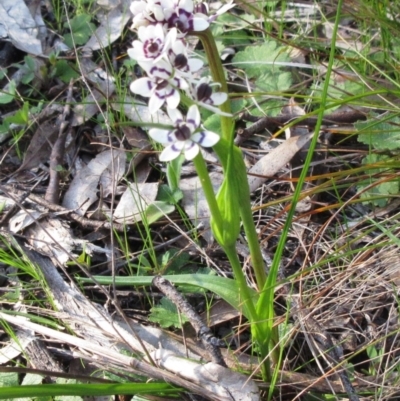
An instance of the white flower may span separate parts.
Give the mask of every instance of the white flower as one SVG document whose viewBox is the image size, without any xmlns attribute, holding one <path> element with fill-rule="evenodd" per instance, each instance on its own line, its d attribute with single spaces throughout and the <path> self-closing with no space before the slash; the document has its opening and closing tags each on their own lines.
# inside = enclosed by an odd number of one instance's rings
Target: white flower
<svg viewBox="0 0 400 401">
<path fill-rule="evenodd" d="M 188 84 L 182 77 L 176 77 L 173 69 L 169 62 L 162 59 L 155 64 L 151 63 L 138 62 L 146 70 L 148 77 L 140 78 L 130 84 L 130 89 L 132 92 L 145 97 L 149 97 L 149 112 L 152 114 L 156 112 L 166 102 L 169 108 L 174 109 L 179 105 L 180 99 L 180 95 L 178 89 L 188 89 Z"/>
<path fill-rule="evenodd" d="M 193 0 L 141 0 L 132 2 L 130 9 L 133 15 L 133 23 L 132 28 L 137 28 L 140 26 L 158 23 L 166 23 L 169 28 L 175 27 L 180 31 L 181 36 L 185 36 L 188 31 L 202 31 L 208 28 L 209 24 L 222 14 L 234 7 L 233 0 L 221 7 L 217 12 L 208 17 L 208 9 L 206 3 L 202 3 L 194 5 Z"/>
<path fill-rule="evenodd" d="M 232 0 L 231 0 L 226 4 L 224 5 L 218 10 L 213 14 L 211 16 L 207 17 L 208 22 L 212 22 L 218 18 L 218 16 L 223 14 L 227 11 L 234 7 L 235 5 Z M 209 14 L 208 4 L 203 2 L 196 4 L 195 9 L 195 13 L 200 13 L 204 15 L 208 16 Z"/>
<path fill-rule="evenodd" d="M 134 16 L 133 21 L 132 28 L 135 29 L 141 26 L 146 26 L 150 24 L 161 23 L 165 23 L 166 19 L 165 20 L 164 9 L 168 9 L 174 6 L 173 0 L 141 0 L 139 1 L 134 1 L 131 3 L 130 10 Z"/>
<path fill-rule="evenodd" d="M 187 47 L 183 39 L 178 39 L 173 42 L 170 47 L 168 51 L 168 58 L 175 69 L 184 76 L 189 77 L 194 73 L 200 70 L 203 66 L 203 61 L 197 58 L 191 58 L 188 56 Z"/>
<path fill-rule="evenodd" d="M 200 113 L 197 105 L 192 105 L 189 109 L 185 121 L 182 115 L 178 109 L 173 109 L 167 108 L 168 115 L 173 122 L 174 127 L 171 131 L 156 128 L 148 130 L 150 137 L 159 142 L 167 146 L 160 155 L 160 161 L 171 161 L 183 153 L 186 159 L 191 160 L 197 156 L 200 150 L 199 146 L 208 147 L 214 146 L 218 142 L 220 138 L 216 133 L 203 129 L 200 125 Z"/>
<path fill-rule="evenodd" d="M 174 0 L 172 6 L 164 8 L 164 14 L 165 20 L 169 28 L 176 27 L 180 33 L 184 36 L 187 32 L 192 31 L 203 31 L 209 27 L 208 17 L 201 13 L 193 13 L 194 9 L 194 5 L 192 0 Z"/>
<path fill-rule="evenodd" d="M 223 112 L 217 107 L 224 103 L 227 99 L 228 95 L 223 92 L 213 92 L 213 86 L 219 86 L 219 83 L 212 83 L 211 77 L 203 77 L 197 82 L 195 86 L 191 86 L 190 91 L 190 95 L 198 105 L 215 113 L 221 115 L 229 117 L 233 115 Z"/>
<path fill-rule="evenodd" d="M 176 28 L 170 29 L 166 35 L 162 25 L 159 23 L 155 25 L 140 26 L 138 30 L 138 38 L 140 39 L 133 42 L 133 48 L 128 49 L 128 53 L 129 57 L 135 60 L 151 60 L 155 63 L 165 55 L 165 57 L 169 48 L 176 40 L 177 32 Z"/>
</svg>

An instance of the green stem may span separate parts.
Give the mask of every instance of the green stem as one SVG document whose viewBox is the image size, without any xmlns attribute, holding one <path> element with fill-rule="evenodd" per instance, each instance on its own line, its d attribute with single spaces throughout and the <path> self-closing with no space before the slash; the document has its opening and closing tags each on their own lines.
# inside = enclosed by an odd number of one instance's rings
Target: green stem
<svg viewBox="0 0 400 401">
<path fill-rule="evenodd" d="M 266 275 L 260 247 L 251 209 L 250 194 L 246 169 L 240 149 L 234 146 L 234 122 L 232 117 L 220 116 L 221 122 L 221 139 L 214 147 L 223 167 L 225 179 L 234 190 L 233 195 L 237 198 L 226 207 L 237 207 L 240 215 L 248 242 L 252 261 L 252 265 L 255 273 L 258 289 L 264 288 L 266 281 Z M 235 242 L 220 243 L 230 262 L 243 299 L 244 306 L 248 311 L 253 335 L 259 348 L 260 355 L 263 360 L 261 366 L 264 379 L 270 379 L 270 365 L 268 356 L 270 343 L 270 327 L 265 331 L 266 324 L 260 320 L 266 313 L 259 314 L 255 307 L 254 300 L 250 298 L 249 290 L 235 247 Z M 209 29 L 205 31 L 195 33 L 201 40 L 207 56 L 212 77 L 214 81 L 221 84 L 221 91 L 228 93 L 228 89 L 224 71 L 212 33 Z M 223 234 L 224 223 L 221 213 L 218 214 L 218 221 L 216 220 L 210 204 L 209 204 L 215 227 Z M 223 112 L 231 113 L 230 102 L 228 98 L 220 107 Z M 212 200 L 216 202 L 215 209 L 219 208 L 214 195 Z M 272 324 L 273 314 L 268 316 Z M 197 157 L 195 163 L 196 168 Z M 219 238 L 223 238 L 222 234 Z"/>
<path fill-rule="evenodd" d="M 195 32 L 194 34 L 199 37 L 206 53 L 212 77 L 214 81 L 220 83 L 222 92 L 228 93 L 228 88 L 223 67 L 219 57 L 219 53 L 213 36 L 211 30 L 209 29 L 201 32 Z M 232 117 L 221 116 L 221 123 L 222 137 L 230 142 L 233 142 L 233 128 L 234 126 Z M 229 99 L 220 106 L 221 111 L 228 113 L 231 113 L 231 107 Z"/>
<path fill-rule="evenodd" d="M 232 117 L 221 116 L 221 126 L 222 138 L 228 142 L 221 141 L 213 147 L 223 166 L 225 173 L 230 167 L 235 169 L 237 184 L 241 191 L 236 195 L 241 197 L 239 204 L 239 212 L 242 218 L 243 226 L 248 242 L 251 258 L 251 262 L 255 273 L 258 290 L 260 290 L 264 287 L 266 280 L 266 276 L 264 268 L 264 263 L 252 214 L 250 200 L 250 192 L 246 172 L 246 168 L 240 151 L 237 147 L 233 147 L 233 130 L 234 126 Z M 207 56 L 212 77 L 214 81 L 221 83 L 221 91 L 228 93 L 228 88 L 223 67 L 220 58 L 215 56 L 219 54 L 210 29 L 200 32 L 195 32 L 201 41 Z M 220 106 L 221 110 L 227 113 L 231 113 L 231 108 L 229 98 L 227 101 Z M 231 151 L 230 155 L 234 154 L 232 162 L 229 162 L 227 147 Z M 240 152 L 240 157 L 237 156 Z"/>
<path fill-rule="evenodd" d="M 258 315 L 255 308 L 255 300 L 252 299 L 250 292 L 245 279 L 235 246 L 223 247 L 224 251 L 228 257 L 231 266 L 236 280 L 238 284 L 244 307 L 250 317 L 251 330 L 258 346 L 260 355 L 263 360 L 261 364 L 262 377 L 267 380 L 270 380 L 271 376 L 270 365 L 268 356 L 269 352 L 269 343 L 262 340 L 263 338 L 263 334 L 261 329 Z"/>
<path fill-rule="evenodd" d="M 223 227 L 223 221 L 216 199 L 213 186 L 210 179 L 205 161 L 201 153 L 200 153 L 194 158 L 193 162 L 201 182 L 202 188 L 208 204 L 210 211 L 212 217 L 216 223 L 218 227 Z"/>
</svg>

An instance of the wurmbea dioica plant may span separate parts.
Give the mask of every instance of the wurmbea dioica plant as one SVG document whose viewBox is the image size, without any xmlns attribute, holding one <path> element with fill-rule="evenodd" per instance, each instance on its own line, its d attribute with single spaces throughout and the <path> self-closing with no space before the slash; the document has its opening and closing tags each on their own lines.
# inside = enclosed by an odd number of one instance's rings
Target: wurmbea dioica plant
<svg viewBox="0 0 400 401">
<path fill-rule="evenodd" d="M 232 3 L 225 5 L 213 15 L 209 17 L 206 6 L 202 3 L 194 5 L 193 0 L 142 0 L 133 2 L 130 8 L 133 14 L 133 29 L 137 29 L 137 37 L 128 53 L 131 58 L 136 60 L 146 73 L 147 77 L 142 77 L 131 83 L 130 88 L 133 93 L 149 98 L 149 112 L 154 113 L 164 106 L 174 125 L 171 129 L 149 129 L 149 136 L 166 147 L 159 156 L 161 161 L 170 162 L 168 168 L 173 169 L 185 158 L 193 161 L 201 182 L 211 213 L 211 226 L 214 236 L 225 252 L 231 264 L 239 288 L 243 306 L 243 312 L 249 319 L 258 350 L 263 361 L 263 375 L 269 379 L 270 373 L 268 359 L 269 352 L 277 343 L 277 332 L 273 327 L 273 305 L 261 305 L 251 297 L 235 247 L 241 223 L 247 237 L 257 284 L 259 291 L 273 291 L 274 282 L 270 276 L 267 280 L 252 214 L 246 170 L 240 150 L 233 144 L 234 125 L 227 93 L 227 87 L 222 66 L 214 40 L 208 27 L 213 20 L 232 7 Z M 224 170 L 224 181 L 216 196 L 201 151 L 201 147 L 212 147 L 219 158 Z M 202 42 L 208 61 L 212 77 L 200 77 L 199 72 L 203 66 L 202 60 L 191 54 L 186 39 L 190 35 L 197 35 Z M 199 107 L 208 109 L 220 115 L 221 123 L 221 133 L 211 132 L 202 127 Z M 178 109 L 184 95 L 186 104 L 191 103 L 185 117 Z"/>
</svg>

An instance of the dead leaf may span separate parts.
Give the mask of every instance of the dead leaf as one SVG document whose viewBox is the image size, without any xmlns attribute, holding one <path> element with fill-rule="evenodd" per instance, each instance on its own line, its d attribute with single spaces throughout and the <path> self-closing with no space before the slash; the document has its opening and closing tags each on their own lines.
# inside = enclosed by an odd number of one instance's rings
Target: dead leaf
<svg viewBox="0 0 400 401">
<path fill-rule="evenodd" d="M 255 175 L 249 175 L 248 180 L 251 193 L 258 189 L 268 178 L 274 175 L 288 163 L 289 163 L 295 154 L 312 138 L 313 134 L 312 133 L 296 137 L 289 138 L 276 148 L 262 158 L 250 169 L 249 173 Z"/>
<path fill-rule="evenodd" d="M 16 233 L 23 231 L 26 228 L 37 222 L 43 215 L 45 213 L 33 210 L 26 209 L 18 211 L 10 220 L 9 223 L 9 228 L 11 232 Z"/>
<path fill-rule="evenodd" d="M 88 209 L 98 198 L 96 193 L 99 184 L 102 183 L 104 194 L 110 194 L 125 172 L 125 166 L 126 156 L 125 151 L 113 149 L 98 154 L 87 166 L 80 170 L 71 183 L 69 188 L 66 193 L 62 205 L 67 208 L 73 210 L 80 215 L 84 215 Z"/>
<path fill-rule="evenodd" d="M 131 168 L 135 168 L 147 157 L 147 152 L 151 149 L 151 145 L 148 139 L 148 135 L 139 128 L 128 126 L 122 128 L 123 132 L 129 144 L 134 148 L 137 148 L 132 150 L 133 156 L 130 164 Z M 137 180 L 136 178 L 136 182 L 140 182 Z"/>
<path fill-rule="evenodd" d="M 54 120 L 49 120 L 43 122 L 39 124 L 30 142 L 27 150 L 25 154 L 24 160 L 18 171 L 28 170 L 32 168 L 38 167 L 42 163 L 46 163 L 50 156 L 52 147 L 54 144 L 58 136 L 59 129 L 56 125 Z"/>
<path fill-rule="evenodd" d="M 72 233 L 69 227 L 66 223 L 52 217 L 47 217 L 34 225 L 29 227 L 26 231 L 26 235 L 31 246 L 40 253 L 45 255 L 58 262 L 58 264 L 63 265 L 73 257 L 72 251 L 75 245 L 75 241 L 72 236 Z"/>
<path fill-rule="evenodd" d="M 38 24 L 35 20 L 30 11 L 26 5 L 24 0 L 2 0 L 0 3 L 0 38 L 8 38 L 13 44 L 17 48 L 30 54 L 37 55 L 42 55 L 43 51 L 41 42 L 38 38 L 39 32 Z"/>
<path fill-rule="evenodd" d="M 214 303 L 212 305 L 207 311 L 202 313 L 201 316 L 203 320 L 207 322 L 207 326 L 210 327 L 229 321 L 233 319 L 241 316 L 240 312 L 235 308 L 231 305 L 225 301 L 221 299 Z"/>
<path fill-rule="evenodd" d="M 128 187 L 122 196 L 113 214 L 114 220 L 121 223 L 132 223 L 141 221 L 148 206 L 154 203 L 158 192 L 158 183 L 135 183 L 127 185 Z"/>
<path fill-rule="evenodd" d="M 6 344 L 2 346 L 0 356 L 0 364 L 5 364 L 15 360 L 19 355 L 23 353 L 30 343 L 35 340 L 36 337 L 34 332 L 31 330 L 22 330 L 24 329 L 15 331 L 13 336 Z"/>
<path fill-rule="evenodd" d="M 113 8 L 106 14 L 100 18 L 100 25 L 83 48 L 83 50 L 89 50 L 93 51 L 108 47 L 111 44 L 119 38 L 125 26 L 129 21 L 131 17 L 129 6 L 131 2 L 122 2 L 118 4 L 118 6 Z"/>
</svg>

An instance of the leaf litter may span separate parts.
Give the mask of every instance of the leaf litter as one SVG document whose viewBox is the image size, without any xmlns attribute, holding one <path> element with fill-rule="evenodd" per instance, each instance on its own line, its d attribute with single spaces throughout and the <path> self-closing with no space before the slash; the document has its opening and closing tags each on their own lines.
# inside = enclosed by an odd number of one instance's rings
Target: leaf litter
<svg viewBox="0 0 400 401">
<path fill-rule="evenodd" d="M 73 286 L 66 288 L 64 278 L 57 273 L 56 266 L 78 274 L 79 261 L 92 259 L 90 267 L 94 274 L 106 273 L 105 265 L 115 268 L 115 246 L 124 248 L 110 230 L 114 229 L 126 235 L 128 255 L 142 253 L 149 238 L 140 237 L 141 223 L 151 220 L 150 239 L 160 245 L 179 234 L 183 236 L 176 249 L 181 252 L 188 250 L 195 263 L 217 264 L 220 272 L 230 274 L 215 246 L 207 223 L 209 214 L 197 177 L 186 176 L 179 182 L 183 197 L 179 205 L 183 214 L 178 214 L 176 205 L 159 199 L 162 169 L 154 156 L 153 144 L 122 126 L 113 133 L 119 140 L 111 139 L 112 110 L 140 127 L 152 124 L 171 125 L 168 117 L 161 111 L 152 119 L 144 102 L 121 94 L 109 67 L 93 56 L 92 51 L 105 52 L 112 43 L 119 45 L 130 17 L 126 2 L 107 4 L 103 1 L 95 31 L 87 30 L 88 24 L 80 26 L 83 48 L 91 57 L 79 57 L 79 74 L 85 82 L 73 81 L 74 95 L 69 123 L 71 129 L 61 170 L 67 169 L 62 177 L 61 205 L 42 205 L 37 199 L 45 188 L 46 166 L 59 131 L 55 118 L 62 108 L 56 103 L 65 100 L 63 92 L 76 67 L 64 60 L 57 61 L 57 72 L 65 68 L 53 111 L 50 105 L 29 105 L 29 118 L 36 123 L 32 126 L 3 124 L 7 136 L 1 136 L 1 189 L 5 214 L 15 205 L 20 209 L 2 221 L 2 238 L 43 269 L 52 267 L 53 280 L 45 274 L 46 281 L 59 305 L 58 320 L 73 328 L 81 342 L 65 337 L 60 341 L 94 352 L 114 363 L 123 361 L 128 372 L 131 361 L 124 360 L 119 351 L 113 354 L 116 339 L 121 339 L 121 332 L 104 332 L 119 321 L 85 297 Z M 281 268 L 282 281 L 292 280 L 290 292 L 301 298 L 301 303 L 293 303 L 290 324 L 297 324 L 288 336 L 287 356 L 281 374 L 283 383 L 292 383 L 290 375 L 299 366 L 308 366 L 295 379 L 321 392 L 342 392 L 341 383 L 329 377 L 329 386 L 317 382 L 326 372 L 309 361 L 322 358 L 314 350 L 322 334 L 333 339 L 348 355 L 359 352 L 376 353 L 377 362 L 349 357 L 355 388 L 378 388 L 385 379 L 383 363 L 393 371 L 398 348 L 396 337 L 385 333 L 398 331 L 397 295 L 398 291 L 397 243 L 391 233 L 399 231 L 394 221 L 398 212 L 386 201 L 369 200 L 372 195 L 396 197 L 399 183 L 390 181 L 392 172 L 378 167 L 370 170 L 370 177 L 354 180 L 340 196 L 344 222 L 336 210 L 331 217 L 341 223 L 336 226 L 316 208 L 332 204 L 333 189 L 327 186 L 322 195 L 309 194 L 311 209 L 300 210 L 289 236 Z M 294 157 L 306 149 L 312 133 L 277 141 L 262 130 L 245 139 L 243 146 L 249 166 L 249 181 L 255 205 L 269 204 L 268 208 L 257 208 L 259 234 L 268 260 L 273 254 L 293 189 L 288 181 L 297 179 L 288 173 L 294 166 Z M 293 71 L 300 59 L 304 69 L 312 70 L 323 79 L 324 65 L 307 64 L 306 57 L 294 58 L 293 49 L 271 39 L 262 45 L 234 49 L 233 71 L 245 71 L 249 91 L 289 91 L 295 85 L 301 85 Z M 32 57 L 47 55 L 50 33 L 40 7 L 29 8 L 21 1 L 0 3 L 0 37 L 7 39 L 12 46 Z M 13 60 L 1 67 L 9 79 L 2 82 L 1 105 L 7 105 L 8 118 L 16 115 L 22 96 L 50 92 L 48 82 L 41 75 L 45 68 L 52 69 L 43 59 L 34 57 L 34 64 L 27 60 L 16 71 L 12 66 Z M 381 122 L 381 115 L 366 112 L 369 121 L 343 123 L 324 121 L 323 134 L 340 135 L 346 130 L 359 130 L 360 149 L 365 153 L 370 146 L 380 152 L 397 151 L 397 119 Z M 185 353 L 181 343 L 152 327 L 155 343 L 145 345 L 175 378 L 184 377 L 181 367 Z M 272 117 L 290 115 L 285 97 L 271 96 L 267 102 L 255 95 L 252 103 L 245 104 L 257 115 L 271 117 L 272 125 L 270 132 L 275 133 L 297 116 L 293 116 L 283 123 L 275 123 Z M 345 158 L 330 155 L 321 161 L 316 159 L 309 177 L 334 174 L 346 167 Z M 209 387 L 212 377 L 190 376 L 199 365 L 188 366 L 186 387 L 211 398 L 220 391 Z M 332 82 L 331 96 L 342 100 L 352 91 L 356 96 L 361 86 L 350 81 L 351 72 L 340 75 L 343 65 L 337 65 L 337 71 L 343 82 Z M 366 49 L 356 32 L 343 21 L 339 45 L 343 49 L 357 53 Z M 63 291 L 83 303 L 76 321 L 72 304 L 64 303 Z M 191 239 L 182 220 L 195 226 L 202 221 L 201 236 Z M 392 160 L 390 152 L 363 159 L 366 165 Z M 216 192 L 223 181 L 218 166 L 209 166 Z M 304 14 L 307 18 L 319 18 L 321 10 L 296 8 L 296 16 Z M 362 165 L 360 155 L 344 140 L 352 164 Z M 140 261 L 131 268 L 135 274 L 154 267 L 157 262 L 145 263 Z M 233 313 L 231 326 L 222 316 L 224 330 L 233 330 L 239 319 Z M 266 137 L 273 150 L 262 156 L 258 154 Z M 104 350 L 95 349 L 81 339 L 90 335 Z M 278 292 L 277 310 L 289 301 L 288 295 Z M 245 343 L 245 336 L 226 336 L 240 348 Z M 197 360 L 202 352 L 194 340 L 190 357 Z M 80 331 L 88 321 L 105 322 L 105 327 L 94 323 L 86 333 Z M 254 360 L 244 353 L 243 366 L 250 371 Z M 131 295 L 120 300 L 136 306 L 144 303 L 138 294 L 135 302 L 129 301 Z M 22 247 L 3 231 L 6 227 L 23 242 Z M 379 221 L 371 222 L 375 212 L 370 204 L 379 206 Z M 138 353 L 144 351 L 132 336 L 126 343 L 134 344 Z M 325 40 L 329 43 L 330 25 L 324 22 Z M 64 52 L 68 49 L 55 41 L 53 50 Z M 231 371 L 222 371 L 221 381 L 233 376 Z M 352 105 L 351 116 L 366 110 Z M 352 207 L 352 199 L 358 196 L 364 201 Z M 329 142 L 318 149 L 326 152 L 333 144 Z M 345 185 L 347 180 L 339 178 L 334 184 Z M 293 22 L 289 8 L 283 15 Z M 18 132 L 25 129 L 25 138 L 18 139 Z M 197 379 L 204 385 L 202 390 L 194 385 Z M 101 294 L 99 288 L 91 287 L 92 294 Z M 24 327 L 24 320 L 13 321 L 17 326 Z M 146 330 L 146 325 L 138 325 L 137 330 Z M 390 399 L 390 389 L 382 397 Z M 320 91 L 322 86 L 314 85 L 313 90 Z M 144 175 L 137 174 L 144 165 Z M 382 349 L 387 353 L 378 359 Z M 42 336 L 49 336 L 43 327 Z M 367 370 L 356 364 L 367 365 Z"/>
</svg>

